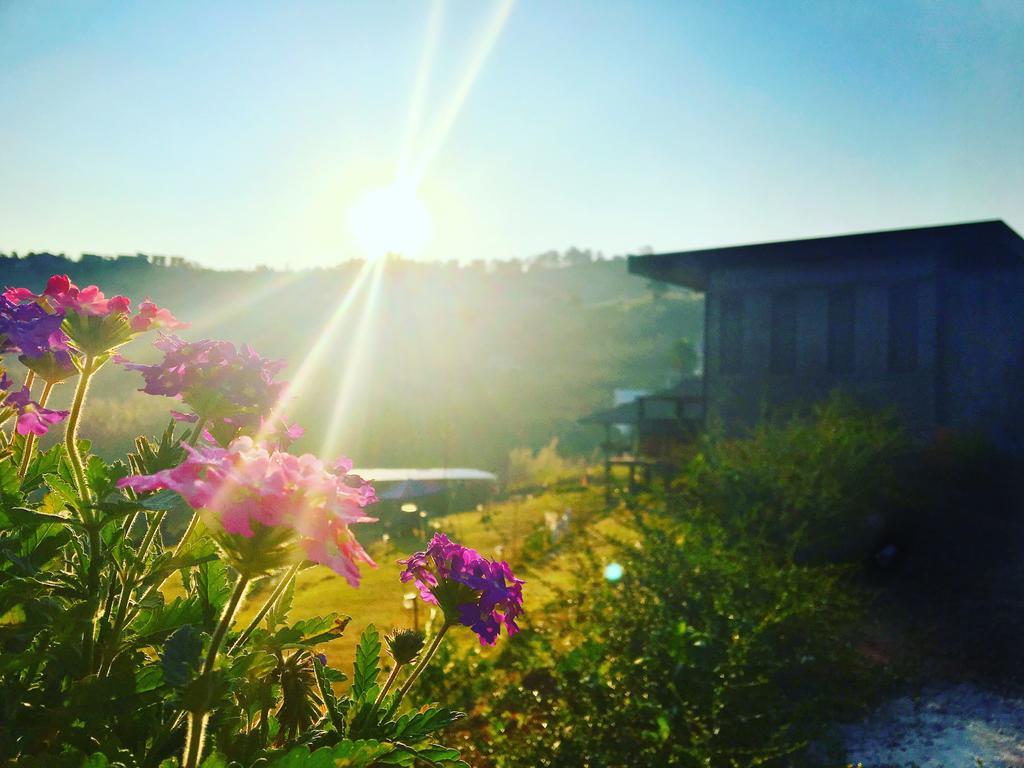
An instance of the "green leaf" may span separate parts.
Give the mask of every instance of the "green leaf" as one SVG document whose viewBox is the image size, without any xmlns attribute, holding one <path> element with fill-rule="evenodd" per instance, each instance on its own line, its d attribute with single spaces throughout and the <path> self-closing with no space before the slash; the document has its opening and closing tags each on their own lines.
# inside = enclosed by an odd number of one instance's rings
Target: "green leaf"
<svg viewBox="0 0 1024 768">
<path fill-rule="evenodd" d="M 284 755 L 272 759 L 265 768 L 367 768 L 380 764 L 382 760 L 400 751 L 397 746 L 373 740 L 363 740 L 353 741 L 345 740 L 333 746 L 319 749 L 312 753 L 304 746 L 294 748 Z M 405 764 L 411 764 L 413 757 L 409 756 Z"/>
<path fill-rule="evenodd" d="M 266 616 L 266 623 L 268 631 L 273 631 L 280 625 L 284 624 L 291 609 L 294 597 L 296 580 L 292 578 L 284 591 L 280 596 Z"/>
<path fill-rule="evenodd" d="M 345 731 L 345 713 L 347 708 L 339 708 L 336 696 L 325 672 L 328 668 L 314 655 L 313 665 L 319 690 L 327 710 L 328 716 L 336 732 L 344 737 Z"/>
<path fill-rule="evenodd" d="M 446 768 L 471 768 L 466 762 L 460 759 L 460 753 L 456 749 L 444 747 L 440 745 L 431 745 L 425 748 L 409 749 L 416 757 L 433 765 L 443 766 Z"/>
<path fill-rule="evenodd" d="M 261 634 L 260 643 L 265 647 L 277 650 L 292 648 L 300 649 L 309 648 L 342 637 L 349 621 L 349 617 L 341 617 L 337 614 L 330 614 L 324 617 L 314 617 L 296 622 L 293 626 L 282 628 L 272 635 Z"/>
<path fill-rule="evenodd" d="M 414 743 L 437 731 L 445 728 L 456 721 L 465 717 L 464 713 L 439 707 L 429 707 L 414 714 L 405 713 L 401 716 L 390 731 L 389 736 L 393 738 Z"/>
<path fill-rule="evenodd" d="M 135 688 L 137 693 L 143 693 L 148 691 L 155 690 L 162 686 L 164 682 L 164 674 L 162 665 L 153 664 L 149 664 L 138 669 L 135 678 L 136 683 Z"/>
<path fill-rule="evenodd" d="M 180 688 L 192 680 L 198 668 L 202 650 L 202 638 L 193 625 L 184 625 L 171 634 L 165 644 L 161 660 L 161 667 L 163 674 L 163 678 L 169 685 Z"/>
<path fill-rule="evenodd" d="M 228 768 L 228 763 L 226 757 L 219 753 L 213 753 L 202 761 L 200 768 Z"/>
<path fill-rule="evenodd" d="M 48 450 L 37 452 L 31 462 L 22 482 L 23 491 L 30 492 L 38 488 L 46 475 L 58 472 L 62 454 L 62 444 L 57 444 Z"/>
<path fill-rule="evenodd" d="M 169 605 L 159 604 L 153 607 L 143 609 L 133 624 L 132 627 L 139 640 L 149 641 L 188 624 L 200 624 L 203 619 L 203 607 L 197 599 L 190 598 L 186 599 L 178 597 Z"/>
<path fill-rule="evenodd" d="M 380 636 L 373 624 L 369 624 L 363 632 L 356 650 L 356 656 L 354 666 L 354 678 L 352 688 L 352 700 L 359 701 L 371 697 L 371 690 L 376 696 L 377 685 L 380 669 L 379 660 L 381 649 Z"/>
<path fill-rule="evenodd" d="M 207 625 L 212 625 L 217 619 L 230 596 L 232 589 L 225 563 L 218 559 L 212 559 L 200 563 L 196 569 L 194 576 L 194 594 L 199 597 L 202 605 L 204 620 Z"/>
<path fill-rule="evenodd" d="M 74 488 L 73 484 L 67 481 L 59 475 L 54 473 L 47 473 L 43 477 L 46 484 L 56 495 L 64 500 L 72 508 L 77 509 L 79 502 L 78 495 Z"/>
<path fill-rule="evenodd" d="M 4 508 L 16 505 L 20 503 L 22 498 L 21 489 L 21 480 L 13 463 L 9 461 L 0 462 L 0 502 Z"/>
</svg>

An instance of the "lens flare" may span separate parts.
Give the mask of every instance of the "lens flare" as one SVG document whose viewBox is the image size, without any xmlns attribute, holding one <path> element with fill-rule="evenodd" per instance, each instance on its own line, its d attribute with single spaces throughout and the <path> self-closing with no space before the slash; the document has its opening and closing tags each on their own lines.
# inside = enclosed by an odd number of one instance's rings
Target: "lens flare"
<svg viewBox="0 0 1024 768">
<path fill-rule="evenodd" d="M 625 572 L 623 568 L 618 562 L 613 562 L 604 567 L 604 578 L 611 582 L 616 582 L 620 580 Z"/>
</svg>

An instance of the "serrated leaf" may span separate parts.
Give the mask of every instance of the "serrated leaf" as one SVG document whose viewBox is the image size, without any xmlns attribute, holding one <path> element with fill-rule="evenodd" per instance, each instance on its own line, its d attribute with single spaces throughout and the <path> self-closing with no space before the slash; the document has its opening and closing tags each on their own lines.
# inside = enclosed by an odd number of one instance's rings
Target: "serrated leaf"
<svg viewBox="0 0 1024 768">
<path fill-rule="evenodd" d="M 13 462 L 5 461 L 0 463 L 0 500 L 3 506 L 15 506 L 21 502 L 21 479 L 18 474 Z"/>
<path fill-rule="evenodd" d="M 395 739 L 415 743 L 436 732 L 465 717 L 464 713 L 440 707 L 429 707 L 414 714 L 406 713 L 401 716 L 390 731 L 389 736 Z"/>
<path fill-rule="evenodd" d="M 203 617 L 203 607 L 197 599 L 177 597 L 170 605 L 159 605 L 155 607 L 143 609 L 133 624 L 132 627 L 139 640 L 152 640 L 163 634 L 171 632 L 187 624 L 201 624 Z"/>
<path fill-rule="evenodd" d="M 430 745 L 430 746 L 413 750 L 417 757 L 430 763 L 442 766 L 446 768 L 470 768 L 469 764 L 461 759 L 460 753 L 456 749 L 444 747 L 440 745 Z"/>
<path fill-rule="evenodd" d="M 373 740 L 345 740 L 331 747 L 324 747 L 311 753 L 306 746 L 296 747 L 285 754 L 272 759 L 265 768 L 369 768 L 376 764 L 380 764 L 383 759 L 398 752 L 399 747 Z M 409 755 L 409 760 L 404 764 L 410 764 L 413 758 Z"/>
<path fill-rule="evenodd" d="M 180 688 L 192 680 L 198 668 L 202 650 L 202 637 L 193 625 L 184 625 L 171 634 L 165 643 L 161 657 L 161 667 L 163 674 L 163 678 L 169 685 Z"/>
<path fill-rule="evenodd" d="M 342 637 L 349 621 L 349 617 L 340 617 L 337 613 L 322 617 L 313 617 L 299 621 L 289 627 L 283 627 L 272 635 L 262 634 L 259 643 L 265 647 L 277 650 L 286 649 L 302 649 L 307 648 Z"/>
<path fill-rule="evenodd" d="M 326 707 L 328 716 L 336 732 L 342 736 L 345 736 L 345 709 L 339 709 L 337 699 L 334 693 L 326 672 L 328 668 L 320 662 L 319 658 L 313 657 L 313 665 L 316 679 L 321 696 Z"/>
<path fill-rule="evenodd" d="M 282 593 L 266 616 L 266 623 L 268 631 L 273 631 L 279 626 L 285 623 L 292 606 L 295 590 L 295 585 L 296 581 L 293 577 Z"/>
<path fill-rule="evenodd" d="M 354 676 L 352 688 L 352 697 L 356 702 L 367 698 L 371 689 L 376 689 L 380 670 L 379 660 L 381 649 L 380 637 L 374 625 L 370 623 L 362 634 L 356 650 L 356 655 L 354 665 Z"/>
<path fill-rule="evenodd" d="M 48 473 L 42 476 L 47 486 L 70 506 L 77 509 L 79 501 L 78 495 L 72 484 L 59 475 L 54 473 Z"/>
<path fill-rule="evenodd" d="M 212 559 L 200 563 L 195 570 L 194 579 L 194 593 L 201 601 L 205 623 L 209 625 L 216 621 L 230 596 L 232 590 L 226 565 L 220 559 Z"/>
<path fill-rule="evenodd" d="M 62 454 L 62 447 L 60 443 L 45 451 L 38 451 L 32 460 L 22 482 L 22 489 L 29 493 L 39 487 L 45 475 L 58 472 Z"/>
</svg>

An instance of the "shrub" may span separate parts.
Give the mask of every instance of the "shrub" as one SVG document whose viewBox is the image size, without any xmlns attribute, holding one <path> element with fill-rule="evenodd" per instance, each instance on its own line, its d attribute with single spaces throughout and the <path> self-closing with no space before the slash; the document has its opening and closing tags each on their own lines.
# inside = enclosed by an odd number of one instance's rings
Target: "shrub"
<svg viewBox="0 0 1024 768">
<path fill-rule="evenodd" d="M 492 677 L 487 690 L 450 686 L 460 678 L 434 670 L 429 693 L 474 706 L 465 727 L 478 752 L 473 764 L 501 766 L 733 766 L 798 764 L 807 744 L 826 735 L 829 720 L 851 713 L 870 691 L 855 646 L 864 602 L 847 569 L 841 566 L 782 563 L 764 548 L 731 545 L 721 528 L 644 515 L 635 542 L 617 545 L 612 554 L 624 571 L 617 583 L 600 578 L 601 562 L 584 560 L 579 585 L 498 656 L 484 659 L 472 654 L 447 660 L 449 668 L 470 670 L 486 664 Z"/>
<path fill-rule="evenodd" d="M 553 437 L 548 444 L 535 452 L 527 448 L 518 448 L 510 452 L 508 462 L 507 483 L 510 490 L 518 490 L 547 486 L 571 478 L 578 478 L 585 473 L 585 464 L 582 459 L 565 458 L 558 452 L 558 439 Z"/>
<path fill-rule="evenodd" d="M 908 440 L 891 415 L 864 409 L 837 393 L 807 414 L 782 421 L 769 419 L 759 424 L 747 438 L 728 439 L 716 434 L 706 437 L 697 456 L 687 465 L 674 487 L 680 496 L 676 509 L 685 517 L 705 516 L 719 524 L 732 541 L 758 540 L 803 557 L 841 560 L 866 556 L 892 510 L 905 503 L 901 471 L 907 467 L 911 449 Z"/>
</svg>

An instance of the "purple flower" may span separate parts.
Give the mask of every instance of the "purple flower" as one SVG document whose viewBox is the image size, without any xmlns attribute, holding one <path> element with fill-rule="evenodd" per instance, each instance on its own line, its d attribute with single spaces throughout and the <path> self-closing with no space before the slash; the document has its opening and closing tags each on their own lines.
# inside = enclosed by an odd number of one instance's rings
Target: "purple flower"
<svg viewBox="0 0 1024 768">
<path fill-rule="evenodd" d="M 19 304 L 0 294 L 0 353 L 16 352 L 31 357 L 37 357 L 54 349 L 67 351 L 66 338 L 60 329 L 64 313 L 50 313 L 38 303 Z"/>
<path fill-rule="evenodd" d="M 32 400 L 30 391 L 28 387 L 22 387 L 22 389 L 7 395 L 3 402 L 6 406 L 14 408 L 18 415 L 16 429 L 17 433 L 22 435 L 33 434 L 37 436 L 45 435 L 51 426 L 65 419 L 68 415 L 68 411 L 59 411 L 51 410 L 41 406 L 36 402 Z"/>
<path fill-rule="evenodd" d="M 301 429 L 286 424 L 272 413 L 287 384 L 273 380 L 285 367 L 285 361 L 273 361 L 262 357 L 247 345 L 237 348 L 231 342 L 210 340 L 189 342 L 172 335 L 163 335 L 153 344 L 165 354 L 159 363 L 148 365 L 132 363 L 120 357 L 114 359 L 128 369 L 141 372 L 145 383 L 141 391 L 150 394 L 175 398 L 185 403 L 207 423 L 210 434 L 225 445 L 241 434 L 277 435 L 282 443 L 301 434 Z"/>
<path fill-rule="evenodd" d="M 466 625 L 479 636 L 481 644 L 494 645 L 503 623 L 510 637 L 519 630 L 515 620 L 523 611 L 522 580 L 515 577 L 507 563 L 489 560 L 476 551 L 453 542 L 441 533 L 436 533 L 425 551 L 419 552 L 400 562 L 405 568 L 400 577 L 403 582 L 413 581 L 425 601 L 440 606 L 448 623 Z"/>
</svg>

